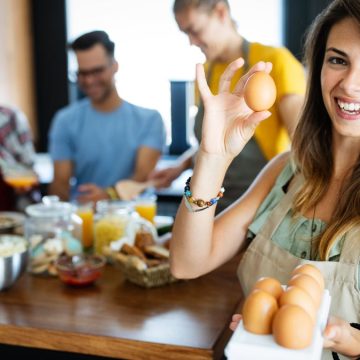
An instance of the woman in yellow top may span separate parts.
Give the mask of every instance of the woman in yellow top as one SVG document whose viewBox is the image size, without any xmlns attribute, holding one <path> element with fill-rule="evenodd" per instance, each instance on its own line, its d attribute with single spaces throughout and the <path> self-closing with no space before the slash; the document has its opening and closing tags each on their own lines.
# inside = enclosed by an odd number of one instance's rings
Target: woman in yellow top
<svg viewBox="0 0 360 360">
<path fill-rule="evenodd" d="M 255 177 L 267 162 L 274 156 L 288 149 L 290 143 L 289 138 L 295 129 L 299 112 L 303 102 L 303 97 L 305 90 L 305 72 L 303 66 L 286 48 L 269 46 L 258 43 L 250 43 L 238 33 L 235 23 L 231 16 L 228 0 L 175 0 L 173 9 L 177 23 L 181 31 L 188 35 L 191 44 L 199 47 L 206 57 L 205 69 L 207 81 L 212 92 L 217 95 L 220 77 L 229 63 L 241 56 L 245 59 L 245 66 L 237 72 L 232 82 L 232 86 L 236 83 L 246 70 L 259 61 L 268 61 L 273 63 L 273 69 L 271 73 L 277 87 L 277 96 L 275 104 L 269 111 L 273 114 L 257 128 L 254 139 L 248 143 L 245 149 L 233 162 L 224 181 L 226 192 L 217 210 L 222 210 L 239 197 L 248 187 Z M 181 158 L 176 166 L 151 173 L 151 178 L 156 180 L 159 187 L 166 187 L 186 169 L 192 167 L 194 151 L 191 150 Z M 203 106 L 199 100 L 198 105 L 199 110 L 195 122 L 195 135 L 199 141 L 201 137 Z"/>
</svg>

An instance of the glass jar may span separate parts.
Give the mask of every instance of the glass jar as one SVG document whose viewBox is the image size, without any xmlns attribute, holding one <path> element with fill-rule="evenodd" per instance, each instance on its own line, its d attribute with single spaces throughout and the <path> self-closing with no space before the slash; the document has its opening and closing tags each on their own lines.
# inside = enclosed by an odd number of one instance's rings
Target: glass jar
<svg viewBox="0 0 360 360">
<path fill-rule="evenodd" d="M 96 215 L 94 229 L 94 237 L 95 239 L 94 250 L 96 254 L 106 254 L 106 248 L 110 248 L 110 243 L 127 236 L 129 228 L 128 226 L 132 217 L 133 207 L 131 203 L 118 200 L 102 200 L 97 202 L 96 209 L 97 214 Z"/>
<path fill-rule="evenodd" d="M 76 208 L 71 203 L 59 201 L 58 196 L 44 196 L 41 203 L 27 206 L 25 210 L 28 216 L 25 222 L 24 230 L 25 236 L 30 244 L 30 272 L 37 274 L 48 273 L 46 274 L 56 275 L 56 271 L 54 263 L 57 258 L 63 254 L 74 255 L 82 252 L 82 245 L 81 241 L 82 229 L 82 220 L 75 214 Z"/>
</svg>

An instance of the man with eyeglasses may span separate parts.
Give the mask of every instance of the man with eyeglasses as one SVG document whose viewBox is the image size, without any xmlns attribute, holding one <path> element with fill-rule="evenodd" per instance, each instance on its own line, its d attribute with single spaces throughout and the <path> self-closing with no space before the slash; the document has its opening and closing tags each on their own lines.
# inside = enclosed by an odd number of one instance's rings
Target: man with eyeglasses
<svg viewBox="0 0 360 360">
<path fill-rule="evenodd" d="M 77 78 L 79 87 L 86 97 L 58 111 L 53 119 L 49 135 L 49 149 L 54 165 L 54 178 L 49 187 L 49 193 L 55 195 L 66 201 L 75 199 L 81 202 L 97 201 L 103 199 L 116 198 L 117 194 L 114 187 L 119 180 L 130 179 L 141 182 L 146 180 L 149 174 L 154 168 L 163 151 L 165 144 L 165 129 L 163 121 L 158 111 L 133 105 L 120 97 L 115 86 L 115 75 L 118 70 L 118 64 L 114 56 L 114 45 L 105 31 L 94 31 L 85 34 L 76 39 L 69 47 L 75 52 L 78 64 Z"/>
</svg>

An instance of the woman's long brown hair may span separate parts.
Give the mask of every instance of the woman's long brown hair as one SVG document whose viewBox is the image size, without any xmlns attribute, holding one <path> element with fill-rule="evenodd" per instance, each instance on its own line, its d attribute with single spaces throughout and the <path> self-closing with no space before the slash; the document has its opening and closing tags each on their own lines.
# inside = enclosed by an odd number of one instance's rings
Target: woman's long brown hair
<svg viewBox="0 0 360 360">
<path fill-rule="evenodd" d="M 294 207 L 295 213 L 303 213 L 315 206 L 327 191 L 333 171 L 332 132 L 332 124 L 323 102 L 320 80 L 327 39 L 331 29 L 335 24 L 348 17 L 355 19 L 360 24 L 360 0 L 334 0 L 323 12 L 318 15 L 308 32 L 305 44 L 305 63 L 308 73 L 308 81 L 307 92 L 303 111 L 296 129 L 292 146 L 295 163 L 305 179 L 304 184 L 296 196 Z M 318 240 L 318 251 L 321 260 L 328 260 L 331 248 L 337 240 L 348 232 L 352 227 L 360 225 L 360 155 L 357 162 L 343 184 L 338 200 L 337 205 L 325 231 Z"/>
</svg>

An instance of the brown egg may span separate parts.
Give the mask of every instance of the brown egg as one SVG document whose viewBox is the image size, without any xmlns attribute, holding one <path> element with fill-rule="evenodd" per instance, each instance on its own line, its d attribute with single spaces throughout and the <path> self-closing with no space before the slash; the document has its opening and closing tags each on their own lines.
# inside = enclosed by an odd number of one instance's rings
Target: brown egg
<svg viewBox="0 0 360 360">
<path fill-rule="evenodd" d="M 309 346 L 312 342 L 314 329 L 314 325 L 312 319 L 304 309 L 296 305 L 292 305 L 288 304 L 281 307 L 274 316 L 272 329 L 274 340 L 280 345 L 290 349 L 303 349 Z"/>
<path fill-rule="evenodd" d="M 325 285 L 325 283 L 324 278 L 320 270 L 315 266 L 311 264 L 301 264 L 294 268 L 292 272 L 292 276 L 300 273 L 309 275 L 315 278 L 315 279 L 319 284 L 322 291 L 324 291 Z"/>
<path fill-rule="evenodd" d="M 277 300 L 273 296 L 266 292 L 262 290 L 258 289 L 254 289 L 248 296 L 245 300 L 242 310 L 243 322 L 244 328 L 248 331 L 252 333 L 259 334 L 271 334 L 272 325 L 272 321 L 275 314 L 278 309 Z"/>
<path fill-rule="evenodd" d="M 322 299 L 322 291 L 319 284 L 318 283 L 312 276 L 304 274 L 294 274 L 296 275 L 292 276 L 288 283 L 288 286 L 296 286 L 301 288 L 307 292 L 309 294 L 313 301 L 316 307 L 316 309 L 318 309 L 321 303 Z"/>
<path fill-rule="evenodd" d="M 310 316 L 314 324 L 316 323 L 317 313 L 317 309 L 314 302 L 310 296 L 306 291 L 299 287 L 295 286 L 290 286 L 286 288 L 286 289 L 280 297 L 278 301 L 280 307 L 289 304 L 293 305 L 297 305 L 303 308 Z"/>
<path fill-rule="evenodd" d="M 276 88 L 275 83 L 272 77 L 267 73 L 263 71 L 259 71 L 252 74 L 248 79 L 245 85 L 244 98 L 246 103 L 252 110 L 257 111 L 263 111 L 269 109 L 274 103 L 276 99 Z"/>
<path fill-rule="evenodd" d="M 258 279 L 254 285 L 253 289 L 259 289 L 263 290 L 267 292 L 273 296 L 278 300 L 282 293 L 283 293 L 283 289 L 280 282 L 276 279 L 271 277 L 262 277 Z"/>
</svg>

